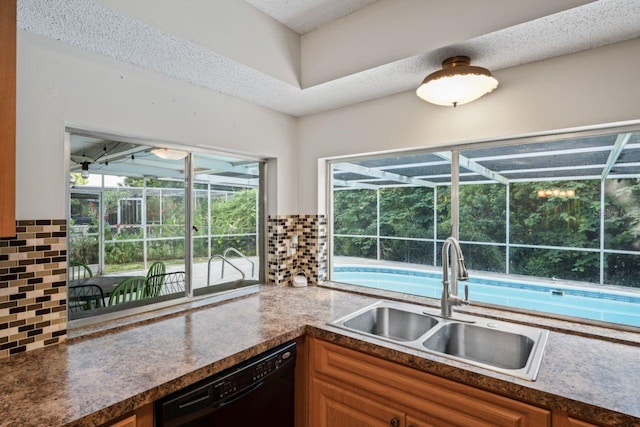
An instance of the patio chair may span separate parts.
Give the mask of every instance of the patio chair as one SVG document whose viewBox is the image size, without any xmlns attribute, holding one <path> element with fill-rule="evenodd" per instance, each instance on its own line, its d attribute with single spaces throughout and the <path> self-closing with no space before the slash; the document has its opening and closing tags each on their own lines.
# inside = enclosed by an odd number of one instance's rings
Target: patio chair
<svg viewBox="0 0 640 427">
<path fill-rule="evenodd" d="M 106 306 L 105 305 L 105 301 L 102 289 L 98 285 L 86 285 L 70 286 L 67 291 L 67 304 L 71 313 L 77 313 L 75 312 L 85 311 Z"/>
<path fill-rule="evenodd" d="M 162 262 L 159 261 L 152 264 L 147 273 L 147 291 L 146 293 L 147 297 L 155 297 L 159 295 L 165 279 L 166 267 Z"/>
<path fill-rule="evenodd" d="M 85 264 L 81 262 L 75 261 L 69 261 L 69 276 L 68 280 L 86 279 L 92 277 L 92 270 Z"/>
<path fill-rule="evenodd" d="M 122 281 L 113 291 L 110 296 L 108 305 L 111 306 L 117 304 L 141 300 L 146 297 L 146 287 L 147 279 L 143 276 L 133 276 Z"/>
<path fill-rule="evenodd" d="M 179 271 L 177 272 L 171 272 L 153 276 L 147 279 L 147 282 L 157 283 L 161 283 L 161 285 L 155 296 L 159 296 L 177 294 L 184 294 L 185 288 L 185 271 Z"/>
</svg>

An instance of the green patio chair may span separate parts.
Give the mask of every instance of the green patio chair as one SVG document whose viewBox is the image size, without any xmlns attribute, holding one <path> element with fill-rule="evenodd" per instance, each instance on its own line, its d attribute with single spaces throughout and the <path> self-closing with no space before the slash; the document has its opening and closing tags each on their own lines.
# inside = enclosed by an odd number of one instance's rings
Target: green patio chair
<svg viewBox="0 0 640 427">
<path fill-rule="evenodd" d="M 159 261 L 152 264 L 147 273 L 147 297 L 156 297 L 159 295 L 165 279 L 166 267 L 162 262 Z"/>
<path fill-rule="evenodd" d="M 67 291 L 67 304 L 70 312 L 73 313 L 95 309 L 106 306 L 105 305 L 104 295 L 102 290 L 99 286 L 91 284 L 84 285 L 70 286 Z"/>
<path fill-rule="evenodd" d="M 86 264 L 76 261 L 69 261 L 69 276 L 68 280 L 74 280 L 92 278 L 92 272 L 90 268 Z"/>
<path fill-rule="evenodd" d="M 108 305 L 110 306 L 123 303 L 140 300 L 146 297 L 146 277 L 142 276 L 134 276 L 124 280 L 119 284 L 110 295 Z"/>
</svg>

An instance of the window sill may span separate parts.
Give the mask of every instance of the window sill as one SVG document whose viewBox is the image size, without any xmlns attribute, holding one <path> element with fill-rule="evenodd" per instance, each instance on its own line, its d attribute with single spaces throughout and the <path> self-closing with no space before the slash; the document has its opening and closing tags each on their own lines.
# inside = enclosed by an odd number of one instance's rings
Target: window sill
<svg viewBox="0 0 640 427">
<path fill-rule="evenodd" d="M 103 335 L 117 328 L 124 328 L 136 326 L 181 314 L 189 310 L 207 308 L 235 299 L 243 298 L 256 293 L 260 291 L 261 285 L 255 284 L 236 289 L 198 296 L 191 298 L 177 298 L 155 304 L 143 306 L 71 321 L 69 322 L 67 335 L 68 341 L 73 341 Z"/>
</svg>

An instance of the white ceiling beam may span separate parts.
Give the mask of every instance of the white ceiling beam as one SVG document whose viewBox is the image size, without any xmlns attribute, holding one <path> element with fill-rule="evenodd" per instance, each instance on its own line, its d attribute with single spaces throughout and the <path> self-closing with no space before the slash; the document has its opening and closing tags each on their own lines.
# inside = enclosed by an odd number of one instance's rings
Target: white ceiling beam
<svg viewBox="0 0 640 427">
<path fill-rule="evenodd" d="M 109 175 L 116 176 L 141 177 L 174 178 L 177 179 L 184 179 L 184 175 L 181 171 L 173 169 L 162 168 L 136 163 L 120 163 L 114 162 L 107 166 L 101 163 L 96 163 L 89 166 L 89 170 L 91 174 Z"/>
<path fill-rule="evenodd" d="M 427 181 L 376 169 L 369 168 L 351 163 L 342 162 L 333 164 L 334 169 L 337 169 L 344 172 L 349 172 L 361 175 L 392 181 L 424 187 L 435 188 L 437 184 Z"/>
<path fill-rule="evenodd" d="M 505 175 L 525 173 L 542 173 L 546 172 L 569 171 L 575 171 L 589 169 L 600 169 L 605 166 L 602 164 L 593 164 L 589 165 L 563 166 L 554 167 L 538 168 L 517 169 L 500 171 L 500 173 Z"/>
<path fill-rule="evenodd" d="M 462 155 L 459 155 L 459 165 L 480 175 L 505 185 L 509 183 L 508 179 L 500 174 L 485 167 L 476 162 L 469 159 Z M 433 153 L 440 157 L 446 160 L 451 161 L 451 152 L 437 152 Z"/>
<path fill-rule="evenodd" d="M 440 166 L 445 165 L 451 163 L 448 161 L 443 161 L 423 162 L 413 163 L 409 163 L 394 165 L 386 166 L 381 169 L 388 170 L 410 168 L 425 167 L 436 166 Z M 379 169 L 381 167 L 376 167 Z"/>
<path fill-rule="evenodd" d="M 612 148 L 608 146 L 602 146 L 568 149 L 537 151 L 525 153 L 511 154 L 492 156 L 488 156 L 475 158 L 475 162 L 484 161 L 506 160 L 539 157 L 549 157 L 572 154 L 580 154 L 596 152 L 608 151 Z"/>
<path fill-rule="evenodd" d="M 245 178 L 231 177 L 216 175 L 209 175 L 195 174 L 194 179 L 200 183 L 206 183 L 218 185 L 230 185 L 248 187 L 258 187 L 259 183 L 259 178 Z"/>
<path fill-rule="evenodd" d="M 376 185 L 360 182 L 354 181 L 339 180 L 335 179 L 333 180 L 334 186 L 334 190 L 341 190 L 360 189 L 378 190 L 381 187 Z M 335 186 L 340 186 L 345 188 L 335 188 Z"/>
<path fill-rule="evenodd" d="M 627 133 L 618 135 L 614 144 L 609 154 L 609 156 L 601 175 L 601 180 L 604 180 L 610 172 L 613 167 L 630 139 L 632 133 Z"/>
<path fill-rule="evenodd" d="M 114 151 L 113 153 L 109 153 L 99 156 L 95 159 L 88 163 L 93 164 L 102 164 L 106 162 L 113 162 L 130 159 L 133 155 L 135 158 L 135 155 L 148 150 L 148 147 L 144 146 L 134 146 L 134 147 L 118 151 Z M 71 157 L 87 157 L 85 156 L 80 156 L 76 153 L 77 154 L 71 154 Z M 78 163 L 75 167 L 79 168 L 82 166 Z"/>
<path fill-rule="evenodd" d="M 194 157 L 194 161 L 196 172 L 200 174 L 215 173 L 222 171 L 227 172 L 231 172 L 250 175 L 258 175 L 258 167 L 257 162 L 245 162 L 245 161 L 234 163 L 221 160 L 204 157 L 196 154 Z"/>
</svg>

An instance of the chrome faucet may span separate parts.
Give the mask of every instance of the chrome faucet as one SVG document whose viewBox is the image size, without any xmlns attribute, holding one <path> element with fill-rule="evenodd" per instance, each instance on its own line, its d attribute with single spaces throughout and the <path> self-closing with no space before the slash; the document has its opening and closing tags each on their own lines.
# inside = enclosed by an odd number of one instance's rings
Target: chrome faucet
<svg viewBox="0 0 640 427">
<path fill-rule="evenodd" d="M 458 296 L 458 281 L 464 281 L 468 280 L 468 275 L 459 243 L 454 237 L 450 237 L 445 240 L 442 250 L 443 278 L 443 288 L 441 300 L 441 313 L 443 317 L 450 317 L 452 313 L 452 306 L 457 305 L 468 304 L 468 285 L 465 285 L 465 297 L 463 299 Z M 449 281 L 449 249 L 452 248 L 451 259 L 451 282 Z"/>
</svg>

